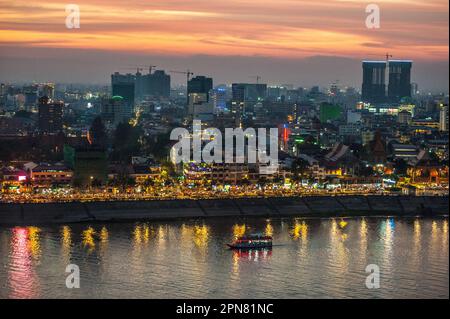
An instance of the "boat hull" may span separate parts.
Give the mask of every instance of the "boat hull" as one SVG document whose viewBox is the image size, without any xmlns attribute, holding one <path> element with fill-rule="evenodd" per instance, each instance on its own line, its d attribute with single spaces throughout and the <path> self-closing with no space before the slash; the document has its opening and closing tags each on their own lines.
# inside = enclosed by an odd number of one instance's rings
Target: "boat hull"
<svg viewBox="0 0 450 319">
<path fill-rule="evenodd" d="M 227 244 L 227 246 L 231 249 L 249 250 L 253 249 L 257 249 L 272 248 L 272 244 L 264 244 L 259 245 L 245 244 Z"/>
</svg>

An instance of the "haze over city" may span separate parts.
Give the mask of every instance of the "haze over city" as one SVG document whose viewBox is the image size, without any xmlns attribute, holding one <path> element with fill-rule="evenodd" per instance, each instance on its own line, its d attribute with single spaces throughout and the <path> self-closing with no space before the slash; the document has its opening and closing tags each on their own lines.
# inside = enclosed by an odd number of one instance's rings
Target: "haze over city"
<svg viewBox="0 0 450 319">
<path fill-rule="evenodd" d="M 383 59 L 387 51 L 395 58 L 415 60 L 411 78 L 422 90 L 448 91 L 448 2 L 443 0 L 423 1 L 378 1 L 381 11 L 381 29 L 367 29 L 365 23 L 367 15 L 365 8 L 371 1 L 262 1 L 232 0 L 225 3 L 200 0 L 192 1 L 128 1 L 125 8 L 122 1 L 77 1 L 81 12 L 81 29 L 69 29 L 65 27 L 65 3 L 60 1 L 17 1 L 12 2 L 0 0 L 0 80 L 9 82 L 52 81 L 70 83 L 108 83 L 111 70 L 132 72 L 133 66 L 152 64 L 164 69 L 190 69 L 197 74 L 206 74 L 215 78 L 217 83 L 230 83 L 234 81 L 250 81 L 249 77 L 259 75 L 265 83 L 309 86 L 316 85 L 328 86 L 337 79 L 344 85 L 359 87 L 361 83 L 361 59 Z M 185 83 L 181 75 L 173 79 L 174 85 Z"/>
</svg>

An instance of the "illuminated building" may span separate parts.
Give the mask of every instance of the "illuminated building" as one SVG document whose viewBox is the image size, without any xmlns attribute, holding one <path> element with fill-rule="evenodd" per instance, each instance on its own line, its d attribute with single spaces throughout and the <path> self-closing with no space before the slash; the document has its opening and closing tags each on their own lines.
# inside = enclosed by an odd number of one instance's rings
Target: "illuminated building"
<svg viewBox="0 0 450 319">
<path fill-rule="evenodd" d="M 35 84 L 30 86 L 26 86 L 23 88 L 23 92 L 25 96 L 25 102 L 24 104 L 25 110 L 30 111 L 35 111 L 37 102 L 38 100 L 38 88 Z"/>
<path fill-rule="evenodd" d="M 135 96 L 135 76 L 131 74 L 122 75 L 117 72 L 111 75 L 112 95 L 115 96 L 119 96 L 123 98 L 123 106 L 124 108 L 122 114 L 124 114 L 128 119 L 132 117 L 134 112 Z"/>
<path fill-rule="evenodd" d="M 445 132 L 445 131 L 449 131 L 449 114 L 448 103 L 447 105 L 441 104 L 440 106 L 440 110 L 439 115 L 440 113 L 439 120 L 439 130 Z"/>
<path fill-rule="evenodd" d="M 105 123 L 114 127 L 121 122 L 129 120 L 129 115 L 125 105 L 123 97 L 119 96 L 114 96 L 111 98 L 103 98 L 101 102 L 101 115 L 102 119 Z"/>
<path fill-rule="evenodd" d="M 403 124 L 411 124 L 412 120 L 412 114 L 409 112 L 405 110 L 404 110 L 398 113 L 398 123 Z"/>
<path fill-rule="evenodd" d="M 31 170 L 31 175 L 30 175 L 33 185 L 46 186 L 50 186 L 56 184 L 70 184 L 73 176 L 73 172 L 63 165 L 58 165 L 42 164 L 35 167 Z"/>
<path fill-rule="evenodd" d="M 364 129 L 361 133 L 361 141 L 363 146 L 369 145 L 368 144 L 372 141 L 373 141 L 375 135 L 373 131 L 366 129 Z"/>
<path fill-rule="evenodd" d="M 44 96 L 44 97 L 39 98 L 38 113 L 38 123 L 40 132 L 52 134 L 57 133 L 62 131 L 63 125 L 62 120 L 63 102 L 52 102 L 48 97 Z"/>
<path fill-rule="evenodd" d="M 213 89 L 210 95 L 213 104 L 214 110 L 216 114 L 227 112 L 227 95 L 226 88 L 224 87 L 218 87 L 214 89 Z"/>
<path fill-rule="evenodd" d="M 26 184 L 28 183 L 29 179 L 26 171 L 20 169 L 16 169 L 11 167 L 7 167 L 1 171 L 2 178 L 1 185 L 1 191 L 7 193 L 15 193 L 22 192 L 26 190 Z"/>
<path fill-rule="evenodd" d="M 40 96 L 46 96 L 50 98 L 48 99 L 54 99 L 55 85 L 52 83 L 46 83 L 40 85 Z"/>
<path fill-rule="evenodd" d="M 210 78 L 203 76 L 197 76 L 189 80 L 188 84 L 187 91 L 188 96 L 192 94 L 200 94 L 205 96 L 206 98 L 206 102 L 209 102 L 209 92 L 212 90 L 213 86 L 213 82 L 212 78 Z"/>
</svg>

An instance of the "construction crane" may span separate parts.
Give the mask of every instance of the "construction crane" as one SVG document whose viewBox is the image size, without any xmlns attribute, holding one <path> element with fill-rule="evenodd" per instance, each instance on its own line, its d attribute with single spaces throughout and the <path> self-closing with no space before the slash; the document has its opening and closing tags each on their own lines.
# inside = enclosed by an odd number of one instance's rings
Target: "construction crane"
<svg viewBox="0 0 450 319">
<path fill-rule="evenodd" d="M 127 68 L 123 67 L 125 68 L 121 68 L 119 69 L 128 70 L 136 70 L 136 73 L 140 73 L 138 72 L 143 71 L 143 68 L 137 67 L 125 67 Z"/>
<path fill-rule="evenodd" d="M 186 75 L 187 79 L 187 82 L 189 82 L 191 76 L 195 74 L 193 73 L 189 70 L 185 71 L 176 71 L 170 70 L 172 71 L 168 71 L 172 73 L 182 74 Z"/>
<path fill-rule="evenodd" d="M 158 66 L 155 65 L 147 65 L 142 67 L 147 67 L 149 71 L 149 74 L 152 74 L 152 70 Z"/>
<path fill-rule="evenodd" d="M 255 76 L 250 76 L 250 78 L 255 78 L 256 80 L 256 84 L 259 84 L 260 79 L 261 81 L 261 76 L 257 75 Z"/>
<path fill-rule="evenodd" d="M 394 56 L 388 53 L 386 53 L 385 58 L 386 56 L 386 61 L 390 60 L 388 59 L 391 58 Z"/>
</svg>

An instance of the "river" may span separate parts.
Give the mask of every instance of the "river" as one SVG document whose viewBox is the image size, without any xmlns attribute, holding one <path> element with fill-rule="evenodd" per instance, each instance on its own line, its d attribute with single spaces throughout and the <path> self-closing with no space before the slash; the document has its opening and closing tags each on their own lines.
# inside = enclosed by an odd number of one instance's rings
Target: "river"
<svg viewBox="0 0 450 319">
<path fill-rule="evenodd" d="M 449 298 L 449 264 L 448 217 L 437 218 L 402 218 L 370 217 L 364 218 L 328 218 L 322 219 L 300 218 L 273 219 L 255 218 L 237 219 L 225 218 L 167 222 L 105 223 L 18 227 L 0 227 L 0 298 Z M 273 236 L 273 250 L 241 252 L 228 250 L 225 245 L 238 235 L 260 232 Z M 70 264 L 78 265 L 80 272 L 80 288 L 68 289 L 66 285 L 66 267 Z M 376 265 L 380 271 L 380 288 L 368 289 L 366 283 L 368 265 Z"/>
</svg>

